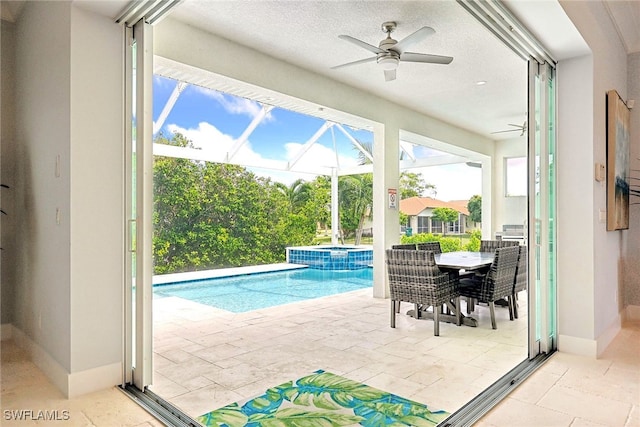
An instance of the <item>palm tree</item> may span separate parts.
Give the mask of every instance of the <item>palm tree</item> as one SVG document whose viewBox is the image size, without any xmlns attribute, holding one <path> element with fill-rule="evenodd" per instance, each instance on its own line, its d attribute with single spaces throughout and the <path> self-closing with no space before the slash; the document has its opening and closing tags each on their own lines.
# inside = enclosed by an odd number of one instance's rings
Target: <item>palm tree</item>
<svg viewBox="0 0 640 427">
<path fill-rule="evenodd" d="M 298 179 L 288 186 L 280 182 L 275 183 L 276 188 L 283 194 L 288 201 L 290 212 L 298 212 L 303 207 L 310 197 L 311 188 L 310 184 L 302 179 Z"/>
</svg>

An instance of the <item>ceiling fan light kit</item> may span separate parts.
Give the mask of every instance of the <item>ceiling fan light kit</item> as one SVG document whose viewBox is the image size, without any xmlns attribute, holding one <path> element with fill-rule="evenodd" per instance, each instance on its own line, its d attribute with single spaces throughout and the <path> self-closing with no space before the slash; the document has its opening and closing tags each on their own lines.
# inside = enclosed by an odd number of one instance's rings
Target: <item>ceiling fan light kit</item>
<svg viewBox="0 0 640 427">
<path fill-rule="evenodd" d="M 395 70 L 398 66 L 399 62 L 399 58 L 398 57 L 390 56 L 384 56 L 377 59 L 378 64 L 380 65 L 383 70 Z"/>
<path fill-rule="evenodd" d="M 386 82 L 396 79 L 395 71 L 398 67 L 400 62 L 412 62 L 438 64 L 448 64 L 452 62 L 452 57 L 409 52 L 405 51 L 408 47 L 435 33 L 435 30 L 429 27 L 423 27 L 406 37 L 399 42 L 391 37 L 391 33 L 396 29 L 396 22 L 392 21 L 387 21 L 382 24 L 382 29 L 388 36 L 380 42 L 378 47 L 369 44 L 353 37 L 346 35 L 340 35 L 339 38 L 345 40 L 365 49 L 375 54 L 375 56 L 332 67 L 334 69 L 370 62 L 376 61 L 384 72 Z"/>
</svg>

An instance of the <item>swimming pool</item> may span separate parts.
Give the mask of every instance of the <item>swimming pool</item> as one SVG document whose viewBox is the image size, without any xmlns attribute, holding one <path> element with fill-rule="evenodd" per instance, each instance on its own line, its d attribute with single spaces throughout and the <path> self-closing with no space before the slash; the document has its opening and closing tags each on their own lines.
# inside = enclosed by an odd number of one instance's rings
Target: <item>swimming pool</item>
<svg viewBox="0 0 640 427">
<path fill-rule="evenodd" d="M 153 286 L 154 297 L 174 296 L 193 301 L 236 313 L 244 312 L 351 291 L 373 286 L 373 274 L 371 268 L 347 271 L 320 270 L 308 268 L 303 269 L 236 276 Z"/>
</svg>

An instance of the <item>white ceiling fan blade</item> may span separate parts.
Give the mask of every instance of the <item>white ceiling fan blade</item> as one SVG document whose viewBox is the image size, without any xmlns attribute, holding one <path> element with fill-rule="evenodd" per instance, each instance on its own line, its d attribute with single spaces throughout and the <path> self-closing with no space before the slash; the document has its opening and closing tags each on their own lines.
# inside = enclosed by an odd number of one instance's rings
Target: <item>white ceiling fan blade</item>
<svg viewBox="0 0 640 427">
<path fill-rule="evenodd" d="M 426 26 L 419 29 L 413 33 L 406 37 L 400 41 L 394 46 L 394 50 L 400 53 L 404 52 L 404 50 L 408 48 L 412 45 L 435 33 L 435 29 Z"/>
<path fill-rule="evenodd" d="M 337 69 L 345 67 L 359 64 L 363 63 L 372 62 L 376 61 L 377 57 L 370 57 L 372 58 L 368 58 L 355 61 L 331 67 L 331 69 Z"/>
<path fill-rule="evenodd" d="M 444 64 L 448 64 L 452 62 L 453 58 L 454 57 L 436 55 L 416 53 L 409 52 L 401 53 L 400 60 L 404 62 L 419 62 L 423 63 Z"/>
<path fill-rule="evenodd" d="M 338 37 L 343 40 L 348 41 L 369 51 L 376 54 L 381 53 L 386 53 L 386 51 L 375 46 L 369 44 L 353 37 L 346 35 L 339 35 Z"/>
<path fill-rule="evenodd" d="M 384 70 L 385 80 L 386 81 L 391 81 L 396 79 L 396 69 L 391 69 L 393 70 Z"/>
</svg>

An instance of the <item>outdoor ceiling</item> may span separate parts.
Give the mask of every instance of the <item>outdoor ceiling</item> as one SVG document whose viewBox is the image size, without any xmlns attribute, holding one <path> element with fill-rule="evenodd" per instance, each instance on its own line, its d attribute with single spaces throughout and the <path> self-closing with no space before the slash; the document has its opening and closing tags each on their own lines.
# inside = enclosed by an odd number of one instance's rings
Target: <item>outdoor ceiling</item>
<svg viewBox="0 0 640 427">
<path fill-rule="evenodd" d="M 383 2 L 361 1 L 328 2 L 324 1 L 217 1 L 187 0 L 178 5 L 171 13 L 172 18 L 268 54 L 279 59 L 367 91 L 407 107 L 493 139 L 518 137 L 520 132 L 496 134 L 490 133 L 511 128 L 508 124 L 522 124 L 526 118 L 527 98 L 527 63 L 517 56 L 454 1 L 387 1 Z M 396 81 L 386 82 L 381 68 L 374 62 L 333 70 L 333 66 L 373 56 L 370 52 L 337 37 L 344 33 L 376 46 L 385 36 L 381 29 L 381 23 L 394 20 L 398 27 L 392 35 L 398 41 L 424 26 L 432 27 L 436 33 L 408 49 L 413 52 L 451 56 L 455 59 L 448 65 L 400 62 Z"/>
<path fill-rule="evenodd" d="M 326 1 L 184 0 L 170 13 L 171 17 L 296 65 L 373 93 L 434 117 L 493 139 L 517 137 L 519 132 L 496 134 L 490 133 L 510 128 L 509 124 L 523 124 L 526 113 L 526 64 L 466 12 L 455 0 L 389 1 Z M 399 25 L 393 36 L 398 41 L 423 26 L 433 27 L 435 34 L 411 47 L 410 51 L 455 57 L 450 65 L 400 63 L 395 81 L 385 82 L 382 71 L 375 62 L 331 71 L 332 66 L 369 57 L 369 52 L 337 37 L 345 33 L 375 46 L 385 37 L 380 25 L 386 21 L 395 21 Z M 562 9 L 562 2 L 551 0 L 501 0 L 534 33 L 557 60 L 588 54 L 589 49 Z M 603 2 L 628 54 L 640 51 L 640 0 Z M 115 18 L 128 6 L 128 0 L 73 0 L 81 7 Z M 10 8 L 2 1 L 3 19 L 10 19 L 19 14 L 20 7 Z M 475 84 L 479 81 L 487 81 L 482 87 Z"/>
</svg>

